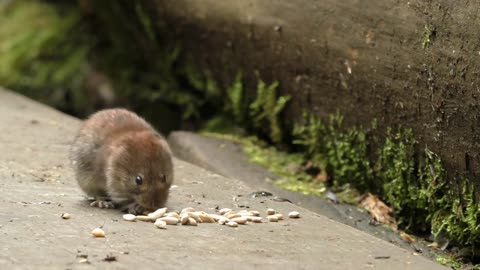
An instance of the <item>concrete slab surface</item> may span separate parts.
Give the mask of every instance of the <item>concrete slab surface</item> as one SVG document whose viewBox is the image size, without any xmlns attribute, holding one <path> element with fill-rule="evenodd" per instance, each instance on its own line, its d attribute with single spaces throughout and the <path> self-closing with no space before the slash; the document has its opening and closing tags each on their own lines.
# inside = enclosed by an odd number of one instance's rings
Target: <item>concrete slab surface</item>
<svg viewBox="0 0 480 270">
<path fill-rule="evenodd" d="M 175 156 L 180 159 L 217 173 L 226 177 L 240 180 L 256 190 L 269 192 L 276 196 L 287 199 L 292 203 L 331 219 L 358 229 L 371 235 L 394 244 L 405 249 L 419 253 L 428 258 L 435 259 L 436 256 L 428 245 L 429 243 L 420 239 L 414 243 L 409 243 L 400 237 L 399 233 L 394 231 L 388 227 L 375 225 L 370 214 L 354 205 L 342 203 L 336 204 L 325 198 L 282 189 L 273 183 L 280 177 L 271 173 L 263 167 L 250 161 L 241 144 L 231 141 L 210 136 L 206 136 L 186 131 L 174 131 L 169 134 L 168 141 Z"/>
<path fill-rule="evenodd" d="M 169 226 L 167 230 L 156 229 L 152 223 L 123 221 L 119 210 L 103 210 L 90 207 L 77 186 L 68 162 L 68 147 L 81 122 L 71 117 L 7 91 L 0 90 L 0 269 L 250 269 L 433 269 L 447 269 L 438 264 L 362 232 L 297 206 L 259 198 L 255 199 L 237 196 L 254 190 L 239 180 L 227 178 L 175 159 L 176 181 L 168 206 L 172 209 L 181 209 L 188 206 L 211 213 L 218 207 L 229 207 L 237 210 L 247 208 L 262 212 L 271 207 L 285 214 L 295 209 L 303 215 L 299 220 L 286 220 L 276 223 L 252 224 L 231 228 L 215 224 L 200 224 L 196 227 L 188 226 Z M 102 225 L 106 233 L 106 238 L 93 238 L 90 233 L 92 229 Z M 60 217 L 65 212 L 70 213 L 71 219 L 65 220 Z M 107 256 L 115 257 L 115 261 L 104 261 Z M 80 262 L 86 255 L 89 263 Z"/>
</svg>

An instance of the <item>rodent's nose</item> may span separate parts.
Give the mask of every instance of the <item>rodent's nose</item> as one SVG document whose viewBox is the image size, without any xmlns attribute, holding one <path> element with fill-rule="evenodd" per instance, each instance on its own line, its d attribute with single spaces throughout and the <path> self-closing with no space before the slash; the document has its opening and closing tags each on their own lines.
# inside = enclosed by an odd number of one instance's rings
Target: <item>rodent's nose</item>
<svg viewBox="0 0 480 270">
<path fill-rule="evenodd" d="M 146 208 L 150 208 L 153 210 L 164 207 L 168 198 L 169 189 L 153 189 L 148 192 L 143 193 L 137 198 L 137 202 L 141 205 Z"/>
<path fill-rule="evenodd" d="M 151 203 L 151 207 L 155 209 L 158 208 L 162 207 L 164 205 L 161 205 L 160 197 L 158 196 L 152 196 Z"/>
<path fill-rule="evenodd" d="M 137 200 L 139 204 L 146 208 L 147 208 L 150 210 L 155 210 L 161 207 L 158 197 L 159 196 L 154 196 L 147 194 L 143 194 L 145 195 L 140 195 Z"/>
</svg>

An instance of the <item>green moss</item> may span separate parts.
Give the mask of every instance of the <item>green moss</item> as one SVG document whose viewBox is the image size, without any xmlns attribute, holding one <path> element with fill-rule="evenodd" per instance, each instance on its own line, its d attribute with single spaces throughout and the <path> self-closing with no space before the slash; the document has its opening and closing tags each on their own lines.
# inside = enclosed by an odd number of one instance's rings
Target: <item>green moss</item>
<svg viewBox="0 0 480 270">
<path fill-rule="evenodd" d="M 323 196 L 326 190 L 324 185 L 321 183 L 314 183 L 311 176 L 301 171 L 300 170 L 303 159 L 302 155 L 298 153 L 289 153 L 277 150 L 277 149 L 271 146 L 261 146 L 253 141 L 251 141 L 244 145 L 244 150 L 249 156 L 251 161 L 261 165 L 269 169 L 273 173 L 281 177 L 279 180 L 274 181 L 275 184 L 288 190 L 319 196 Z"/>
<path fill-rule="evenodd" d="M 155 42 L 156 41 L 156 37 L 155 28 L 151 17 L 146 13 L 145 8 L 140 2 L 136 2 L 135 9 L 136 15 L 139 19 L 139 20 L 145 31 L 145 32 L 150 40 Z"/>
<path fill-rule="evenodd" d="M 344 184 L 338 191 L 337 189 L 336 195 L 339 201 L 343 203 L 352 204 L 350 205 L 355 205 L 358 203 L 358 199 L 362 194 L 355 188 L 350 184 Z"/>
<path fill-rule="evenodd" d="M 311 114 L 304 112 L 303 115 L 303 119 L 302 123 L 296 124 L 293 131 L 294 138 L 297 138 L 292 142 L 295 144 L 300 145 L 304 148 L 302 150 L 306 151 L 307 158 L 312 159 L 318 158 L 315 163 L 321 163 L 323 159 L 321 156 L 317 155 L 319 153 L 324 152 L 324 138 L 323 134 L 327 133 L 325 125 L 321 119 Z"/>
<path fill-rule="evenodd" d="M 447 265 L 451 267 L 452 269 L 457 270 L 461 269 L 463 268 L 463 264 L 461 262 L 450 256 L 440 256 L 440 255 L 436 257 L 436 261 L 443 265 Z"/>
<path fill-rule="evenodd" d="M 417 162 L 415 158 L 415 147 L 417 143 L 413 136 L 413 132 L 409 129 L 400 128 L 395 134 L 391 129 L 388 129 L 386 138 L 383 146 L 380 151 L 376 169 L 378 177 L 382 184 L 384 196 L 396 212 L 399 225 L 403 225 L 407 230 L 411 228 L 417 231 L 425 231 L 428 227 L 425 219 L 428 213 L 427 197 L 425 195 L 424 187 L 417 174 Z"/>
<path fill-rule="evenodd" d="M 233 121 L 228 115 L 222 114 L 213 117 L 206 121 L 205 122 L 200 129 L 199 132 L 209 134 L 207 133 L 224 134 L 236 134 L 240 136 L 246 135 L 245 130 L 240 126 Z"/>
<path fill-rule="evenodd" d="M 446 233 L 451 239 L 456 241 L 463 245 L 472 247 L 472 256 L 478 256 L 477 250 L 480 246 L 480 231 L 479 208 L 479 204 L 475 195 L 475 190 L 472 184 L 464 184 L 461 193 L 457 194 L 451 191 L 446 193 L 445 197 L 439 198 L 443 202 L 440 209 L 432 217 L 432 230 L 435 234 Z M 467 183 L 469 181 L 461 181 Z"/>
<path fill-rule="evenodd" d="M 272 142 L 278 144 L 283 142 L 284 133 L 280 119 L 280 115 L 283 110 L 290 99 L 290 96 L 277 96 L 278 81 L 268 85 L 259 77 L 254 97 L 249 98 L 246 93 L 249 92 L 244 88 L 244 84 L 242 80 L 242 73 L 239 72 L 230 86 L 226 90 L 226 96 L 223 101 L 225 105 L 221 115 L 213 117 L 204 128 L 205 131 L 219 132 L 219 128 L 224 130 L 228 120 L 232 124 L 245 127 L 253 133 L 263 136 Z"/>
<path fill-rule="evenodd" d="M 357 188 L 364 191 L 369 189 L 372 185 L 372 175 L 370 167 L 370 162 L 368 158 L 366 133 L 364 130 L 354 127 L 347 129 L 343 129 L 343 117 L 338 113 L 331 116 L 327 126 L 319 119 L 313 115 L 305 114 L 303 123 L 295 125 L 293 135 L 295 139 L 292 143 L 302 146 L 302 150 L 307 154 L 306 159 L 311 160 L 318 166 L 325 168 L 332 178 L 335 185 L 339 187 L 348 183 Z"/>
<path fill-rule="evenodd" d="M 370 150 L 377 152 L 378 159 L 374 162 L 369 161 L 368 149 L 372 148 L 372 139 L 367 136 L 368 130 L 354 127 L 347 129 L 342 127 L 342 117 L 338 114 L 331 116 L 327 125 L 321 119 L 305 113 L 303 122 L 296 125 L 293 132 L 294 144 L 301 146 L 299 150 L 304 153 L 304 160 L 314 161 L 319 167 L 326 168 L 329 175 L 333 177 L 333 184 L 340 190 L 346 190 L 350 185 L 356 190 L 375 192 L 383 197 L 386 202 L 394 208 L 398 222 L 401 228 L 414 232 L 427 233 L 431 231 L 436 235 L 442 234 L 462 246 L 471 246 L 473 254 L 480 244 L 480 235 L 479 204 L 475 196 L 475 187 L 466 179 L 457 182 L 455 186 L 450 183 L 441 160 L 437 155 L 427 148 L 422 151 L 418 151 L 418 144 L 411 129 L 403 128 L 387 129 L 385 140 L 377 150 Z M 343 199 L 352 201 L 353 195 Z M 460 190 L 454 188 L 460 186 Z M 373 124 L 372 129 L 377 125 Z"/>
<path fill-rule="evenodd" d="M 382 181 L 386 200 L 395 210 L 400 226 L 415 232 L 427 232 L 431 231 L 437 236 L 441 234 L 462 246 L 467 246 L 471 247 L 473 257 L 479 256 L 476 251 L 480 245 L 480 235 L 479 204 L 476 198 L 475 186 L 467 179 L 463 179 L 454 186 L 449 181 L 442 163 L 439 157 L 427 148 L 420 155 L 415 155 L 415 147 L 417 143 L 413 138 L 413 133 L 407 129 L 400 129 L 395 135 L 389 130 L 385 143 L 381 151 L 379 160 L 378 177 Z"/>
<path fill-rule="evenodd" d="M 82 86 L 82 79 L 85 75 L 87 66 L 84 60 L 91 49 L 87 38 L 75 35 L 75 31 L 80 31 L 84 26 L 81 21 L 81 13 L 76 9 L 69 6 L 62 7 L 62 13 L 52 6 L 41 1 L 12 1 L 12 2 L 0 5 L 0 84 L 13 88 L 22 93 L 49 104 L 55 104 L 62 108 L 69 106 L 80 107 L 85 106 L 86 98 L 79 90 Z M 78 102 L 74 104 L 66 104 L 64 98 L 67 93 L 77 98 Z"/>
<path fill-rule="evenodd" d="M 233 118 L 237 124 L 242 124 L 245 122 L 245 118 L 247 114 L 246 111 L 246 101 L 243 84 L 242 79 L 242 75 L 239 71 L 236 76 L 233 83 L 231 85 L 227 90 L 227 95 L 228 101 L 226 104 L 225 111 L 230 112 L 233 116 Z"/>
<path fill-rule="evenodd" d="M 208 71 L 205 71 L 206 81 L 205 88 L 204 88 L 206 93 L 208 97 L 213 97 L 216 99 L 220 99 L 218 98 L 222 95 L 222 91 L 221 90 L 210 71 L 206 70 Z"/>
<path fill-rule="evenodd" d="M 249 105 L 250 113 L 249 113 L 252 120 L 253 127 L 260 132 L 267 134 L 270 140 L 275 143 L 281 143 L 283 140 L 283 132 L 280 120 L 280 114 L 290 99 L 290 96 L 283 96 L 277 97 L 277 92 L 278 82 L 276 81 L 269 85 L 266 84 L 262 79 L 258 78 L 257 90 L 255 100 Z"/>
<path fill-rule="evenodd" d="M 433 26 L 426 24 L 424 27 L 422 42 L 422 48 L 425 49 L 429 48 L 431 45 L 435 37 L 435 31 Z"/>
<path fill-rule="evenodd" d="M 381 151 L 377 169 L 379 178 L 383 183 L 384 192 L 386 200 L 395 210 L 400 225 L 409 230 L 419 232 L 427 232 L 431 230 L 435 235 L 444 234 L 448 239 L 453 240 L 463 246 L 472 246 L 474 251 L 480 246 L 480 235 L 479 204 L 476 199 L 474 186 L 466 178 L 456 184 L 461 190 L 455 189 L 453 185 L 449 182 L 442 163 L 439 157 L 427 148 L 419 155 L 415 155 L 415 147 L 417 143 L 413 138 L 413 133 L 407 129 L 401 129 L 395 134 L 388 130 L 386 141 Z M 475 257 L 479 254 L 471 254 Z"/>
<path fill-rule="evenodd" d="M 312 181 L 312 177 L 299 169 L 304 161 L 302 153 L 289 153 L 284 151 L 280 151 L 267 143 L 255 137 L 241 137 L 234 135 L 218 134 L 220 133 L 202 132 L 203 135 L 229 140 L 242 145 L 243 149 L 251 161 L 264 167 L 276 175 L 280 177 L 280 179 L 270 179 L 274 184 L 288 190 L 323 197 L 325 194 L 326 189 L 323 183 L 316 183 Z"/>
</svg>

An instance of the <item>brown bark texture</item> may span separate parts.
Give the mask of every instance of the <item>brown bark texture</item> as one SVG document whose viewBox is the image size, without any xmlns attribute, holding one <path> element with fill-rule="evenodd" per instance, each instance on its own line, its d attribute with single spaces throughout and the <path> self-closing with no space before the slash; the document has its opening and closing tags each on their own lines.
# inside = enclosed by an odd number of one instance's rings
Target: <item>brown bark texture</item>
<svg viewBox="0 0 480 270">
<path fill-rule="evenodd" d="M 293 96 L 285 114 L 290 124 L 300 119 L 305 108 L 322 117 L 340 111 L 345 117 L 346 124 L 368 126 L 375 117 L 381 129 L 401 125 L 413 129 L 419 142 L 441 156 L 451 177 L 466 176 L 477 183 L 480 170 L 479 124 L 480 102 L 479 74 L 480 70 L 479 16 L 480 2 L 464 0 L 453 1 L 441 0 L 382 1 L 338 0 L 221 0 L 156 0 L 155 5 L 161 18 L 167 22 L 174 37 L 179 40 L 184 48 L 194 55 L 198 65 L 212 72 L 221 83 L 228 84 L 240 69 L 255 84 L 253 72 L 244 72 L 257 70 L 266 81 L 279 80 L 281 93 Z"/>
</svg>

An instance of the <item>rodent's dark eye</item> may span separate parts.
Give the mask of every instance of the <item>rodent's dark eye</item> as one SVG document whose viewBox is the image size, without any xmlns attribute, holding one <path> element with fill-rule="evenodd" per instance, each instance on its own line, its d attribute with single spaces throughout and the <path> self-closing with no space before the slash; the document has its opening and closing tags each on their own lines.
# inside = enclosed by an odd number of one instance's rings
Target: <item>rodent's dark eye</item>
<svg viewBox="0 0 480 270">
<path fill-rule="evenodd" d="M 166 181 L 166 175 L 162 174 L 160 174 L 160 181 L 163 183 L 167 182 Z"/>
<path fill-rule="evenodd" d="M 135 181 L 137 185 L 141 185 L 143 182 L 143 178 L 140 176 L 136 176 Z"/>
</svg>

